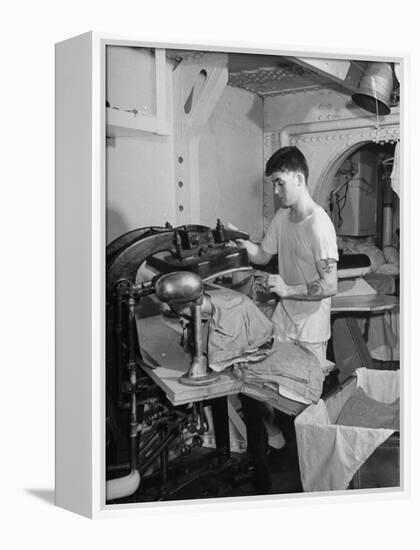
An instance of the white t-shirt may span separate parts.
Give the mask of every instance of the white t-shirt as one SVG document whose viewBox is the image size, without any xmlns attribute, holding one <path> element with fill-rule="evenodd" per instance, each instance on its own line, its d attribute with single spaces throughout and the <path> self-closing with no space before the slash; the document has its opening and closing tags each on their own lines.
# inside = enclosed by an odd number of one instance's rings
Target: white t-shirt
<svg viewBox="0 0 420 550">
<path fill-rule="evenodd" d="M 290 209 L 279 209 L 275 215 L 262 242 L 263 249 L 270 254 L 278 254 L 278 263 L 279 273 L 287 285 L 292 285 L 312 283 L 320 278 L 316 266 L 316 262 L 322 259 L 332 258 L 338 261 L 338 254 L 335 229 L 331 220 L 325 211 L 318 204 L 312 214 L 300 222 L 290 222 Z M 280 300 L 273 315 L 272 320 L 279 334 L 284 334 L 290 338 L 309 343 L 326 342 L 330 336 L 330 314 L 331 298 L 326 298 L 321 300 L 307 301 L 294 300 L 285 298 Z"/>
</svg>

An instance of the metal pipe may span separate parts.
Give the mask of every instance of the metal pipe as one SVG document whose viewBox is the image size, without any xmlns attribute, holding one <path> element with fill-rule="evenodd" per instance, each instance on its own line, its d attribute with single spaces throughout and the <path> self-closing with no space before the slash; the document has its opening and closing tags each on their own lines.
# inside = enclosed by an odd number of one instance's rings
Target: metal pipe
<svg viewBox="0 0 420 550">
<path fill-rule="evenodd" d="M 201 363 L 203 359 L 203 351 L 202 346 L 203 346 L 202 342 L 201 309 L 202 297 L 194 303 L 194 326 L 195 348 L 194 361 Z"/>
<path fill-rule="evenodd" d="M 392 246 L 393 222 L 393 213 L 392 204 L 384 204 L 383 211 L 383 229 L 382 248 L 388 246 Z"/>
<path fill-rule="evenodd" d="M 137 399 L 136 395 L 137 387 L 137 380 L 135 354 L 134 336 L 135 322 L 135 315 L 134 311 L 135 301 L 134 297 L 130 296 L 128 300 L 128 308 L 129 312 L 128 319 L 128 357 L 127 366 L 129 371 L 130 385 L 130 419 L 129 428 L 130 450 L 130 466 L 131 470 L 128 475 L 112 480 L 107 481 L 106 486 L 106 496 L 107 500 L 111 500 L 125 497 L 131 495 L 137 490 L 140 483 L 140 475 L 137 466 L 138 426 L 137 417 Z"/>
<path fill-rule="evenodd" d="M 127 475 L 116 479 L 110 480 L 106 482 L 106 500 L 108 501 L 125 497 L 130 495 L 136 492 L 139 486 L 141 478 L 139 473 L 137 470 L 133 470 Z"/>
<path fill-rule="evenodd" d="M 116 360 L 116 371 L 117 399 L 117 403 L 120 405 L 122 402 L 122 379 L 123 357 L 122 332 L 123 332 L 122 319 L 123 298 L 119 291 L 117 292 L 114 299 L 115 299 L 116 304 L 114 308 L 115 312 L 114 334 L 115 336 Z"/>
<path fill-rule="evenodd" d="M 130 461 L 132 471 L 137 468 L 137 448 L 138 436 L 137 407 L 137 398 L 136 394 L 137 388 L 137 379 L 135 355 L 134 335 L 135 325 L 135 312 L 134 314 L 135 300 L 131 295 L 128 300 L 129 317 L 128 318 L 128 365 L 130 381 L 130 454 Z"/>
<path fill-rule="evenodd" d="M 383 178 L 384 186 L 383 209 L 383 221 L 382 244 L 382 248 L 386 246 L 392 245 L 393 227 L 393 217 L 392 194 L 391 182 L 390 178 Z"/>
<path fill-rule="evenodd" d="M 168 464 L 169 457 L 168 450 L 168 446 L 165 446 L 162 450 L 160 457 L 160 475 L 161 487 L 164 488 L 167 482 Z M 167 426 L 163 425 L 161 427 L 161 438 L 163 441 L 168 431 Z"/>
<path fill-rule="evenodd" d="M 139 466 L 139 470 L 140 474 L 144 473 L 159 455 L 164 448 L 169 445 L 178 437 L 178 433 L 172 430 L 161 442 L 155 450 L 148 458 L 144 463 Z"/>
<path fill-rule="evenodd" d="M 139 455 L 143 455 L 147 456 L 149 449 L 152 445 L 159 435 L 159 431 L 154 431 L 151 436 L 149 436 L 147 440 L 139 449 Z"/>
</svg>

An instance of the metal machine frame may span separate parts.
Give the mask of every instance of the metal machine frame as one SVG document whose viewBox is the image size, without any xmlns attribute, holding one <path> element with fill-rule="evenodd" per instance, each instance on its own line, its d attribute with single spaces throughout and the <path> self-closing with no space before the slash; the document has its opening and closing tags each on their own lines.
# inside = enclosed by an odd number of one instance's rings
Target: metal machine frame
<svg viewBox="0 0 420 550">
<path fill-rule="evenodd" d="M 240 269 L 249 269 L 246 251 L 230 244 L 233 239 L 249 237 L 246 233 L 226 229 L 219 220 L 215 229 L 199 225 L 190 225 L 173 228 L 168 224 L 164 227 L 147 227 L 134 230 L 121 236 L 109 244 L 106 251 L 106 281 L 107 313 L 106 317 L 107 397 L 107 476 L 107 502 L 127 497 L 136 500 L 140 479 L 159 459 L 159 490 L 156 500 L 164 500 L 177 492 L 177 487 L 168 483 L 169 450 L 176 440 L 181 456 L 185 456 L 193 447 L 202 445 L 202 436 L 208 429 L 203 403 L 195 403 L 191 406 L 174 407 L 144 371 L 144 364 L 135 321 L 137 308 L 144 306 L 146 296 L 154 294 L 160 297 L 161 301 L 168 301 L 159 290 L 159 283 L 165 275 L 157 274 L 152 280 L 136 283 L 137 272 L 146 261 L 157 262 L 157 268 L 170 273 L 189 270 L 196 273 L 197 279 L 211 277 L 218 273 Z M 219 441 L 217 466 L 212 465 L 212 473 L 219 472 L 225 467 L 230 455 L 228 447 L 228 433 L 218 433 L 215 439 Z M 224 404 L 216 398 L 212 404 L 213 417 L 228 416 Z M 202 467 L 196 475 L 203 475 Z M 123 477 L 112 478 L 123 472 Z M 185 433 L 189 435 L 187 443 Z"/>
</svg>

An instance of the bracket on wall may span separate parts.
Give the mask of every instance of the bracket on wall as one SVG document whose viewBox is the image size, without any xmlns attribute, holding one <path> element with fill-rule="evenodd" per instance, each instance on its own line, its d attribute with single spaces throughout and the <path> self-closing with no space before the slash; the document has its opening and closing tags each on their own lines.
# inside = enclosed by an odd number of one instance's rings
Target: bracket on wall
<svg viewBox="0 0 420 550">
<path fill-rule="evenodd" d="M 138 134 L 138 132 L 147 132 L 159 135 L 170 135 L 170 125 L 168 117 L 167 70 L 166 50 L 157 48 L 155 50 L 155 87 L 156 113 L 154 116 L 140 112 L 121 110 L 110 107 L 106 108 L 107 137 L 115 137 L 132 136 Z"/>
</svg>

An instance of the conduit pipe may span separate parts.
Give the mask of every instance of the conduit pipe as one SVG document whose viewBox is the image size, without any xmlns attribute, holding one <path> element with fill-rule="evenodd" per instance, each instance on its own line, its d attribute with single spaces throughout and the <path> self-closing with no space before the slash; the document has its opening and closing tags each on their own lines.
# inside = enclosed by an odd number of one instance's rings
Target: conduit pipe
<svg viewBox="0 0 420 550">
<path fill-rule="evenodd" d="M 383 226 L 382 247 L 388 246 L 392 246 L 393 228 L 393 217 L 392 194 L 392 190 L 390 181 L 389 179 L 385 181 L 384 191 L 383 206 Z"/>
<path fill-rule="evenodd" d="M 106 500 L 108 501 L 125 497 L 130 495 L 136 492 L 140 484 L 140 475 L 138 470 L 132 470 L 128 475 L 115 479 L 106 482 Z"/>
<path fill-rule="evenodd" d="M 350 118 L 329 120 L 303 123 L 301 123 L 285 126 L 280 132 L 280 146 L 283 147 L 290 144 L 290 136 L 309 133 L 316 133 L 333 131 L 338 130 L 347 130 L 359 128 L 376 129 L 377 127 L 377 117 L 352 117 Z M 399 124 L 400 120 L 399 112 L 387 115 L 386 120 L 382 121 L 379 125 L 380 128 L 397 124 Z"/>
<path fill-rule="evenodd" d="M 140 475 L 137 469 L 138 437 L 137 402 L 136 392 L 137 390 L 137 383 L 134 332 L 135 328 L 135 300 L 132 293 L 128 299 L 128 360 L 127 365 L 130 378 L 130 431 L 129 435 L 130 441 L 130 457 L 131 471 L 128 475 L 112 480 L 106 481 L 106 497 L 107 501 L 125 497 L 135 493 L 139 486 L 140 482 Z"/>
</svg>

